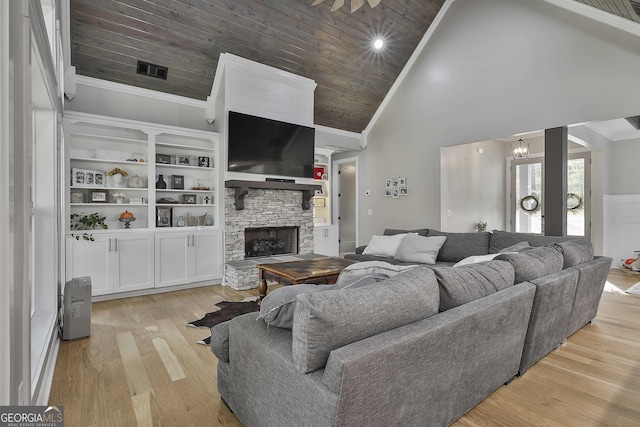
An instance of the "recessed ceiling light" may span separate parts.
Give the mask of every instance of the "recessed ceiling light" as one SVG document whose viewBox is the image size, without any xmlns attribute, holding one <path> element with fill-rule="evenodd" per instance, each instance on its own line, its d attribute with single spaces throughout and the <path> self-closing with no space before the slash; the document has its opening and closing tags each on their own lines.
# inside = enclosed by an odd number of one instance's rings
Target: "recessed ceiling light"
<svg viewBox="0 0 640 427">
<path fill-rule="evenodd" d="M 376 50 L 380 50 L 383 46 L 384 45 L 384 41 L 380 38 L 378 38 L 374 41 L 373 45 Z"/>
</svg>

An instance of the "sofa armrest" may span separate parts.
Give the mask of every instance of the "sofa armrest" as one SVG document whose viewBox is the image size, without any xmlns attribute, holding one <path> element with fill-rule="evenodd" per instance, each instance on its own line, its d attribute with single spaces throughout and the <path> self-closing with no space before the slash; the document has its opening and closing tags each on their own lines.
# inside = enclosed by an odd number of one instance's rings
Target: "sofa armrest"
<svg viewBox="0 0 640 427">
<path fill-rule="evenodd" d="M 422 320 L 348 345 L 331 352 L 321 380 L 329 389 L 340 393 L 335 425 L 423 425 L 426 418 L 430 425 L 449 425 L 490 394 L 517 374 L 535 291 L 534 284 L 523 283 Z"/>
</svg>

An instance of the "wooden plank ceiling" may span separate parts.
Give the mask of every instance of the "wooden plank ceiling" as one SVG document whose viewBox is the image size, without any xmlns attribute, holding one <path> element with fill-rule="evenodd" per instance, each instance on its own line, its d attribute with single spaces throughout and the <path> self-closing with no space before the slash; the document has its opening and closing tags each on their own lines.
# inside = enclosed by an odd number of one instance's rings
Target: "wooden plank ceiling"
<svg viewBox="0 0 640 427">
<path fill-rule="evenodd" d="M 333 0 L 312 7 L 313 0 L 71 0 L 71 61 L 78 74 L 202 100 L 210 94 L 219 55 L 226 52 L 313 79 L 318 85 L 315 92 L 315 124 L 359 133 L 365 128 L 443 4 L 446 0 L 384 0 L 373 10 L 367 3 L 354 13 L 350 12 L 349 1 L 338 11 L 330 12 Z M 576 0 L 640 23 L 631 0 Z M 166 80 L 136 74 L 138 60 L 169 67 Z M 372 42 L 377 35 L 386 39 L 383 51 L 374 52 Z"/>
</svg>

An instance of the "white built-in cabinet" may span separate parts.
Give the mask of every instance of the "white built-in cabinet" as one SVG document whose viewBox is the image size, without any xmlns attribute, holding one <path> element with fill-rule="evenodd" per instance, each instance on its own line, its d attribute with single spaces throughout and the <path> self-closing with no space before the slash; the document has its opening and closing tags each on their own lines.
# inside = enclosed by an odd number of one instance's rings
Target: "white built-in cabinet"
<svg viewBox="0 0 640 427">
<path fill-rule="evenodd" d="M 329 256 L 339 256 L 339 231 L 337 225 L 321 225 L 323 226 L 316 225 L 314 228 L 314 253 L 317 254 Z"/>
<path fill-rule="evenodd" d="M 155 254 L 156 262 L 155 267 L 156 287 L 170 286 L 192 282 L 196 282 L 218 278 L 222 275 L 222 253 L 220 249 L 222 244 L 222 231 L 209 231 L 200 233 L 192 232 L 178 233 L 178 232 L 158 234 L 155 237 Z"/>
<path fill-rule="evenodd" d="M 92 294 L 96 296 L 153 288 L 154 284 L 154 244 L 153 233 L 132 233 L 106 234 L 101 234 L 94 236 L 94 241 L 77 240 L 73 237 L 67 237 L 66 252 L 66 268 L 67 278 L 87 276 L 91 276 L 92 288 Z"/>
<path fill-rule="evenodd" d="M 215 133 L 68 111 L 65 117 L 65 171 L 64 211 L 66 239 L 66 280 L 81 276 L 91 276 L 93 296 L 104 295 L 220 279 L 222 275 L 223 242 L 222 238 L 218 164 L 219 135 Z M 83 240 L 81 232 L 71 230 L 71 215 L 94 213 L 106 217 L 107 230 L 90 230 L 94 241 Z M 126 211 L 133 213 L 135 220 L 126 228 L 119 216 Z M 165 184 L 160 189 L 157 183 L 161 175 Z M 123 176 L 115 171 L 125 171 Z"/>
</svg>

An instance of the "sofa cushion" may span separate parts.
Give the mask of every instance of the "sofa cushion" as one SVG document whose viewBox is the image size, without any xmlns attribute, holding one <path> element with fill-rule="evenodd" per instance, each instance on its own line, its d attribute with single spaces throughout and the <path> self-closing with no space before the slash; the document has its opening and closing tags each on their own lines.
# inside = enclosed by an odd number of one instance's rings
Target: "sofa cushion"
<svg viewBox="0 0 640 427">
<path fill-rule="evenodd" d="M 404 262 L 413 262 L 425 264 L 435 264 L 439 252 L 448 237 L 444 236 L 437 236 L 427 237 L 416 234 L 407 234 L 402 240 L 394 258 Z"/>
<path fill-rule="evenodd" d="M 339 275 L 334 286 L 335 289 L 340 289 L 345 288 L 355 281 L 360 279 L 364 276 L 372 276 L 380 280 L 382 280 L 396 275 L 406 270 L 417 267 L 415 264 L 407 265 L 397 265 L 384 261 L 373 261 L 357 262 L 346 267 Z"/>
<path fill-rule="evenodd" d="M 513 266 L 504 261 L 488 261 L 480 263 L 465 265 L 453 268 L 443 267 L 433 268 L 440 290 L 440 311 L 444 311 L 486 296 L 513 285 L 515 274 Z"/>
<path fill-rule="evenodd" d="M 591 242 L 583 239 L 578 239 L 557 243 L 557 245 L 561 247 L 564 261 L 563 268 L 569 268 L 585 262 L 591 261 L 593 259 L 594 255 L 593 247 Z"/>
<path fill-rule="evenodd" d="M 563 256 L 559 246 L 538 247 L 521 253 L 504 253 L 497 256 L 494 260 L 502 260 L 510 262 L 513 266 L 515 270 L 515 283 L 519 283 L 536 279 L 556 272 L 562 270 L 564 262 Z"/>
<path fill-rule="evenodd" d="M 485 255 L 489 253 L 489 241 L 491 234 L 487 232 L 471 233 L 453 233 L 443 232 L 436 230 L 429 230 L 428 236 L 446 236 L 447 238 L 438 255 L 437 261 L 457 262 L 469 256 L 476 255 Z"/>
<path fill-rule="evenodd" d="M 393 258 L 396 254 L 396 252 L 402 240 L 407 234 L 398 234 L 390 236 L 382 236 L 376 235 L 372 236 L 367 246 L 362 253 L 365 255 L 371 255 L 389 257 Z"/>
<path fill-rule="evenodd" d="M 295 367 L 300 372 L 307 373 L 321 368 L 325 365 L 331 351 L 345 345 L 388 330 L 426 318 L 438 312 L 439 300 L 438 285 L 432 270 L 427 267 L 417 267 L 401 273 L 372 286 L 299 295 L 296 302 L 292 335 L 292 354 Z"/>
<path fill-rule="evenodd" d="M 496 230 L 493 230 L 490 236 L 489 249 L 489 253 L 497 253 L 506 248 L 520 242 L 527 241 L 531 247 L 539 247 L 547 245 L 551 243 L 567 241 L 575 238 L 570 237 L 547 236 L 525 233 L 519 233 Z"/>
<path fill-rule="evenodd" d="M 380 269 L 378 273 L 361 273 L 357 275 L 350 276 L 349 279 L 342 280 L 341 285 L 303 284 L 292 286 L 286 286 L 276 289 L 271 292 L 261 301 L 260 308 L 260 312 L 257 319 L 265 321 L 267 325 L 291 330 L 292 328 L 296 300 L 298 295 L 303 294 L 320 292 L 330 290 L 356 288 L 376 283 L 398 273 L 400 270 Z M 393 271 L 393 274 L 385 274 L 387 270 Z"/>
<path fill-rule="evenodd" d="M 396 229 L 394 229 L 386 228 L 383 233 L 384 235 L 388 236 L 400 234 L 416 233 L 423 236 L 427 236 L 429 231 L 430 230 L 426 228 L 410 230 Z"/>
<path fill-rule="evenodd" d="M 528 241 L 523 241 L 514 244 L 505 248 L 501 249 L 498 253 L 518 252 L 522 252 L 533 248 L 529 243 Z"/>
</svg>

